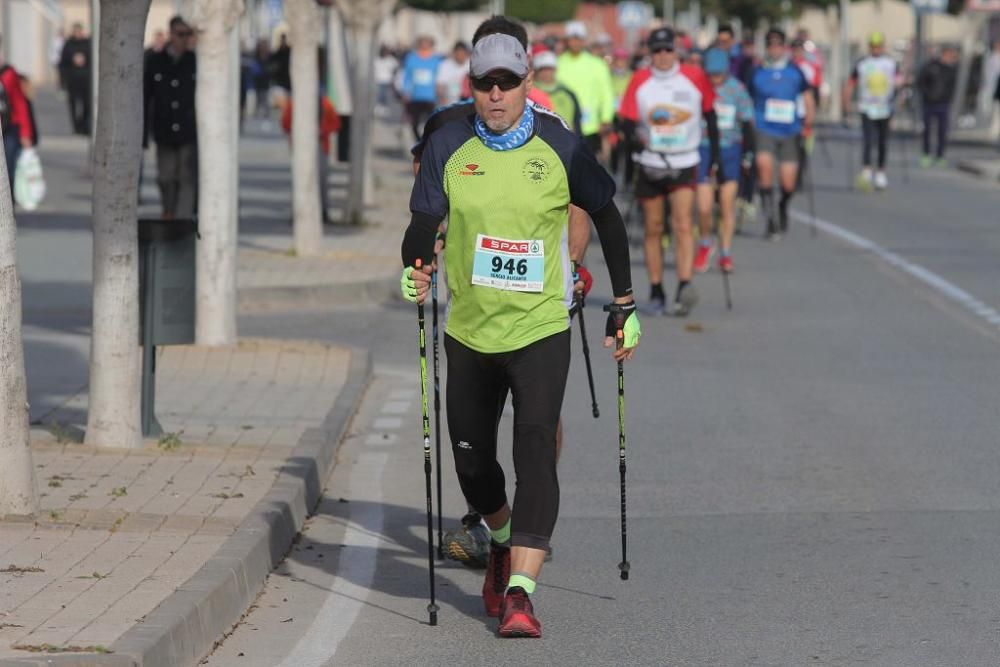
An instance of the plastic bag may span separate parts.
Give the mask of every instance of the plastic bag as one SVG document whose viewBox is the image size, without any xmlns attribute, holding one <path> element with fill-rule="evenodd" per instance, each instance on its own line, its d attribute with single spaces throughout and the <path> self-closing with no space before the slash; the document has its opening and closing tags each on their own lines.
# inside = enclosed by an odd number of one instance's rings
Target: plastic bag
<svg viewBox="0 0 1000 667">
<path fill-rule="evenodd" d="M 26 148 L 21 152 L 17 162 L 14 185 L 14 198 L 18 205 L 27 211 L 34 211 L 45 197 L 46 185 L 44 180 L 41 162 L 36 150 L 32 148 Z"/>
</svg>

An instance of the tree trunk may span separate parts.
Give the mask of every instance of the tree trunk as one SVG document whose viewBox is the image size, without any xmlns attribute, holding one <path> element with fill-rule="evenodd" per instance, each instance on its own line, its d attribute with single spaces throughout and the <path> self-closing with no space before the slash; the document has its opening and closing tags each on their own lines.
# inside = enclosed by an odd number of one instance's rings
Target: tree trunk
<svg viewBox="0 0 1000 667">
<path fill-rule="evenodd" d="M 319 69 L 317 52 L 319 45 L 320 13 L 314 0 L 286 0 L 285 11 L 289 26 L 289 38 L 291 45 L 292 125 L 293 228 L 295 251 L 298 256 L 313 256 L 321 254 L 323 233 L 318 180 L 319 137 Z"/>
<path fill-rule="evenodd" d="M 23 353 L 21 311 L 21 287 L 16 266 L 16 229 L 5 157 L 0 155 L 0 517 L 6 514 L 27 515 L 34 514 L 38 508 L 38 498 L 34 481 L 33 466 L 29 444 L 29 423 L 27 401 L 26 376 Z"/>
<path fill-rule="evenodd" d="M 99 77 L 100 91 L 93 165 L 93 319 L 91 343 L 89 407 L 85 442 L 89 445 L 132 448 L 141 446 L 140 421 L 140 380 L 137 221 L 137 193 L 141 155 L 142 104 L 134 103 L 142 91 L 144 28 L 151 0 L 101 0 Z"/>
<path fill-rule="evenodd" d="M 373 66 L 375 55 L 376 31 L 395 4 L 395 0 L 338 0 L 337 5 L 342 15 L 352 41 L 352 71 L 354 102 L 350 140 L 350 172 L 347 204 L 344 219 L 347 224 L 360 224 L 364 223 L 365 193 L 371 191 L 370 151 L 374 97 Z"/>
<path fill-rule="evenodd" d="M 197 127 L 199 142 L 199 189 L 198 210 L 200 238 L 197 245 L 196 340 L 201 345 L 227 345 L 235 342 L 237 334 L 236 317 L 238 206 L 238 141 L 232 129 L 238 118 L 238 94 L 234 89 L 234 76 L 239 77 L 239 53 L 234 51 L 233 31 L 243 10 L 243 0 L 196 0 L 190 19 L 198 31 L 197 50 L 198 71 L 196 94 Z"/>
</svg>

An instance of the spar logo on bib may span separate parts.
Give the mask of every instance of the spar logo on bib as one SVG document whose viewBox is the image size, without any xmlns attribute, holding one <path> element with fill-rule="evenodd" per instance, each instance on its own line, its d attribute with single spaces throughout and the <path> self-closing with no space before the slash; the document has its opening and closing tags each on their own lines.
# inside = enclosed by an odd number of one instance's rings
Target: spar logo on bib
<svg viewBox="0 0 1000 667">
<path fill-rule="evenodd" d="M 539 183 L 544 181 L 549 177 L 550 170 L 548 163 L 544 160 L 539 158 L 532 158 L 525 162 L 522 168 L 522 173 L 525 178 L 534 183 Z"/>
<path fill-rule="evenodd" d="M 484 175 L 485 171 L 480 169 L 480 165 L 473 163 L 469 163 L 464 166 L 464 170 L 459 170 L 459 175 L 466 176 L 480 176 Z"/>
</svg>

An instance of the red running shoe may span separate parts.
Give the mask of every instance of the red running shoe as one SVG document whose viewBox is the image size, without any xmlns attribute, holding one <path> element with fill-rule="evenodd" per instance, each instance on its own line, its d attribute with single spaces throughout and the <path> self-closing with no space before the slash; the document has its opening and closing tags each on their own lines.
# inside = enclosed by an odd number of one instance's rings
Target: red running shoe
<svg viewBox="0 0 1000 667">
<path fill-rule="evenodd" d="M 541 638 L 541 623 L 534 614 L 528 594 L 521 587 L 513 587 L 507 591 L 502 607 L 502 618 L 498 630 L 501 637 L 514 638 Z"/>
<path fill-rule="evenodd" d="M 721 272 L 728 273 L 732 273 L 734 270 L 734 265 L 731 256 L 725 255 L 727 256 L 721 256 L 719 260 L 719 268 Z"/>
<path fill-rule="evenodd" d="M 709 265 L 715 250 L 714 244 L 708 246 L 699 244 L 693 264 L 693 270 L 698 273 L 704 273 L 708 271 Z"/>
<path fill-rule="evenodd" d="M 482 591 L 482 595 L 487 616 L 492 617 L 500 617 L 501 609 L 508 580 L 510 576 L 510 548 L 501 546 L 491 542 L 489 559 Z"/>
</svg>

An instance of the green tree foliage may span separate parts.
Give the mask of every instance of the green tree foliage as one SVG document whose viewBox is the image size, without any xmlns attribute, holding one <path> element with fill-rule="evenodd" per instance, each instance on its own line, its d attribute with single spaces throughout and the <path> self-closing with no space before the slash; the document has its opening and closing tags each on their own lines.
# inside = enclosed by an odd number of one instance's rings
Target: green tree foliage
<svg viewBox="0 0 1000 667">
<path fill-rule="evenodd" d="M 438 12 L 473 11 L 481 8 L 485 4 L 486 0 L 402 0 L 402 4 L 415 9 Z"/>
<path fill-rule="evenodd" d="M 508 16 L 532 23 L 543 23 L 571 20 L 580 1 L 576 0 L 506 0 L 506 12 Z"/>
</svg>

